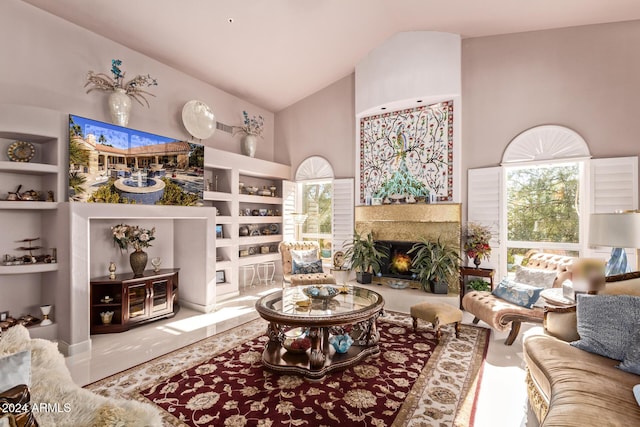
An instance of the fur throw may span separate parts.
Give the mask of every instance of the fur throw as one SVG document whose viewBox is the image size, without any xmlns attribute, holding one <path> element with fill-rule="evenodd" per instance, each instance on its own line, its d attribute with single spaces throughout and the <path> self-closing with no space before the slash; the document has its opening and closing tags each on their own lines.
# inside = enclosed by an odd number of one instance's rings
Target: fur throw
<svg viewBox="0 0 640 427">
<path fill-rule="evenodd" d="M 80 426 L 101 427 L 151 427 L 162 426 L 161 418 L 156 408 L 151 405 L 135 401 L 114 399 L 99 395 L 75 385 L 65 363 L 63 355 L 59 352 L 55 343 L 47 340 L 30 338 L 28 331 L 24 326 L 17 325 L 4 332 L 0 340 L 0 357 L 27 349 L 31 349 L 31 373 L 32 383 L 30 387 L 32 405 L 48 406 L 41 411 L 33 411 L 39 425 L 50 427 L 76 427 Z"/>
</svg>

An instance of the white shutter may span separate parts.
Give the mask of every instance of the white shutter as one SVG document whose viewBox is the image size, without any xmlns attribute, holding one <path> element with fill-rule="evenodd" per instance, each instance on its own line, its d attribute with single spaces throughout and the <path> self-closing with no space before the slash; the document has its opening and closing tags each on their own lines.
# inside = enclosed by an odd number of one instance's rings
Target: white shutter
<svg viewBox="0 0 640 427">
<path fill-rule="evenodd" d="M 467 222 L 473 222 L 490 227 L 493 233 L 493 237 L 490 243 L 492 249 L 489 261 L 483 261 L 481 267 L 490 268 L 494 268 L 498 274 L 498 279 L 506 274 L 506 265 L 501 265 L 500 259 L 506 259 L 506 248 L 502 247 L 501 242 L 505 240 L 501 238 L 502 229 L 501 225 L 502 223 L 501 218 L 502 212 L 501 208 L 502 196 L 502 182 L 503 170 L 500 166 L 490 168 L 468 169 Z"/>
<path fill-rule="evenodd" d="M 283 220 L 283 228 L 282 232 L 284 241 L 293 241 L 295 238 L 295 225 L 293 221 L 292 213 L 296 212 L 296 183 L 289 181 L 283 180 L 282 184 L 283 192 L 282 212 Z"/>
<path fill-rule="evenodd" d="M 345 241 L 351 241 L 353 236 L 354 226 L 354 178 L 346 179 L 333 179 L 332 216 L 332 254 L 343 249 Z"/>
<path fill-rule="evenodd" d="M 590 160 L 590 213 L 612 213 L 618 210 L 633 210 L 638 209 L 638 157 L 621 157 L 617 158 L 594 159 Z M 590 257 L 609 259 L 611 248 L 596 247 L 587 249 L 583 251 Z M 635 248 L 626 248 L 629 265 L 637 265 Z M 588 236 L 584 245 L 588 246 Z M 588 219 L 586 228 L 588 231 Z"/>
</svg>

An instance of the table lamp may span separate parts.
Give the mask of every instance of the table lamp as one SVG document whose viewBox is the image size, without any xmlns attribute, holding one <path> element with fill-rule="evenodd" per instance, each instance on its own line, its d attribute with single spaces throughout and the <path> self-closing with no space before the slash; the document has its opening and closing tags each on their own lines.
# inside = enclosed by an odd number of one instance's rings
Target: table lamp
<svg viewBox="0 0 640 427">
<path fill-rule="evenodd" d="M 612 247 L 611 256 L 607 264 L 605 272 L 607 276 L 626 273 L 630 270 L 624 248 L 632 248 L 636 249 L 636 266 L 638 262 L 638 248 L 640 248 L 640 212 L 636 211 L 627 211 L 619 213 L 592 214 L 590 218 L 589 243 L 592 246 L 607 246 Z"/>
</svg>

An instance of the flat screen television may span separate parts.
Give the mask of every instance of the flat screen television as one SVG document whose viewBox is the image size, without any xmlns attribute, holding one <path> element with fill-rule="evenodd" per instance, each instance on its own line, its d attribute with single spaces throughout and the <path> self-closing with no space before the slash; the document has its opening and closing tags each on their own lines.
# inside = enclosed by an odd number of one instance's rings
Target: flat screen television
<svg viewBox="0 0 640 427">
<path fill-rule="evenodd" d="M 204 149 L 203 145 L 161 136 L 73 115 L 69 115 L 69 200 L 76 202 L 103 203 L 121 203 L 196 206 L 202 205 L 202 197 L 204 185 Z"/>
</svg>

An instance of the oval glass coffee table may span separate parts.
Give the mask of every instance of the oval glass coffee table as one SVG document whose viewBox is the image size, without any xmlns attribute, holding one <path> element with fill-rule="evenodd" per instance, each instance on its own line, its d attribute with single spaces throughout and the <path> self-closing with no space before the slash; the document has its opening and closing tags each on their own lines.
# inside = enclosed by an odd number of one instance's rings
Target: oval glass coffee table
<svg viewBox="0 0 640 427">
<path fill-rule="evenodd" d="M 262 359 L 264 366 L 279 373 L 296 373 L 312 380 L 318 380 L 324 377 L 327 373 L 354 365 L 367 356 L 379 353 L 379 334 L 376 327 L 376 319 L 383 314 L 384 300 L 380 294 L 364 288 L 349 286 L 342 288 L 347 293 L 341 293 L 330 299 L 319 297 L 307 297 L 304 292 L 305 286 L 296 286 L 274 292 L 259 299 L 255 305 L 260 316 L 269 322 L 267 332 L 269 340 L 265 347 Z M 287 332 L 294 328 L 305 330 L 312 346 L 304 352 L 287 351 L 283 346 Z M 329 342 L 330 336 L 344 334 L 348 331 L 354 342 L 345 353 L 338 353 Z"/>
</svg>

